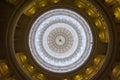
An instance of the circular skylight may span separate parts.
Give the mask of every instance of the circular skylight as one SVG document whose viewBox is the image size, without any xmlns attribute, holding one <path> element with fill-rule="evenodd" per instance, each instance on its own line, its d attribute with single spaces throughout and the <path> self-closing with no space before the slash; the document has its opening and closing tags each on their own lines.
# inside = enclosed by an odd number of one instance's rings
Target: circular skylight
<svg viewBox="0 0 120 80">
<path fill-rule="evenodd" d="M 92 49 L 93 43 L 92 45 L 93 40 L 92 31 L 91 33 L 90 27 L 83 17 L 77 13 L 73 11 L 65 9 L 54 9 L 49 11 L 48 11 L 38 17 L 33 24 L 30 30 L 29 35 L 29 45 L 30 51 L 33 57 L 38 64 L 45 69 L 52 72 L 59 73 L 63 73 L 72 71 L 78 68 L 83 65 L 90 55 Z"/>
</svg>

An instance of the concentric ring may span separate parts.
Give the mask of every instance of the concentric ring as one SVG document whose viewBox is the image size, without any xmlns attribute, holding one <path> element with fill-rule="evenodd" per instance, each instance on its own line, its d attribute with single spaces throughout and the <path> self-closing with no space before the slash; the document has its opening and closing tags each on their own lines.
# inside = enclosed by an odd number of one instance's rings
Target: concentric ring
<svg viewBox="0 0 120 80">
<path fill-rule="evenodd" d="M 47 43 L 49 47 L 50 48 L 56 53 L 64 53 L 68 51 L 70 48 L 71 50 L 71 48 L 73 44 L 73 37 L 71 32 L 64 28 L 63 28 L 59 27 L 61 28 L 56 28 L 50 32 L 47 38 L 48 38 L 47 41 Z"/>
<path fill-rule="evenodd" d="M 49 11 L 48 11 L 43 14 L 36 19 L 31 28 L 29 34 L 28 43 L 29 41 L 29 47 L 32 55 L 36 62 L 42 67 L 52 72 L 61 73 L 69 72 L 74 70 L 78 68 L 87 60 L 90 55 L 92 49 L 93 43 L 92 45 L 93 39 L 92 33 L 90 27 L 83 17 L 75 12 L 70 10 L 64 9 L 54 9 Z"/>
</svg>

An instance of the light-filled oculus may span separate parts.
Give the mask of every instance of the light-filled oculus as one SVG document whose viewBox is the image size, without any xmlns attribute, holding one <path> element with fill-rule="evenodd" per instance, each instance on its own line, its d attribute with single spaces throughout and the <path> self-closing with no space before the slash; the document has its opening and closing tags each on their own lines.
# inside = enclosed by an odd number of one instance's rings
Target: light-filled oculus
<svg viewBox="0 0 120 80">
<path fill-rule="evenodd" d="M 28 39 L 30 51 L 34 59 L 40 66 L 49 71 L 57 73 L 64 73 L 72 71 L 82 66 L 86 61 L 90 55 L 92 49 L 93 43 L 93 38 L 91 30 L 89 25 L 85 19 L 79 14 L 71 10 L 65 9 L 52 9 L 54 10 L 50 10 L 44 13 L 37 18 L 33 24 L 29 32 L 29 36 Z"/>
</svg>

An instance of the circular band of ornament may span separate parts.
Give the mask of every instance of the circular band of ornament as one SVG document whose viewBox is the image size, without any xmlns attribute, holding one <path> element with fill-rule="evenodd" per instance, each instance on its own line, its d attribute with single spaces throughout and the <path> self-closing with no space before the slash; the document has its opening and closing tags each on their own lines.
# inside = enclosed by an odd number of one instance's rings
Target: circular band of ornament
<svg viewBox="0 0 120 80">
<path fill-rule="evenodd" d="M 83 65 L 90 55 L 92 49 L 93 43 L 92 45 L 93 39 L 92 33 L 90 27 L 83 17 L 77 13 L 73 11 L 66 9 L 54 9 L 49 11 L 48 11 L 38 17 L 33 24 L 30 30 L 28 39 L 30 51 L 33 57 L 38 64 L 45 69 L 52 72 L 59 73 L 63 73 L 72 71 L 78 68 Z"/>
<path fill-rule="evenodd" d="M 50 48 L 55 52 L 53 53 L 64 53 L 68 51 L 70 48 L 71 50 L 71 48 L 73 44 L 73 37 L 71 32 L 64 28 L 58 27 L 60 28 L 56 28 L 55 26 L 55 29 L 51 31 L 48 35 L 48 39 L 46 40 L 49 47 Z M 60 25 L 56 24 L 58 25 L 53 25 L 56 26 L 67 26 L 65 25 Z"/>
</svg>

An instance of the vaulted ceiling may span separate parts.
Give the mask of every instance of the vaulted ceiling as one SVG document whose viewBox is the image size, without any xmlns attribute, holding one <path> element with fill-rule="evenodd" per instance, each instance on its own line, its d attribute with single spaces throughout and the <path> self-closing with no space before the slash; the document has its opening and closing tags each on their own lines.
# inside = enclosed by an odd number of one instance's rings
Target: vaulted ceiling
<svg viewBox="0 0 120 80">
<path fill-rule="evenodd" d="M 120 80 L 120 0 L 0 0 L 0 80 Z"/>
</svg>

